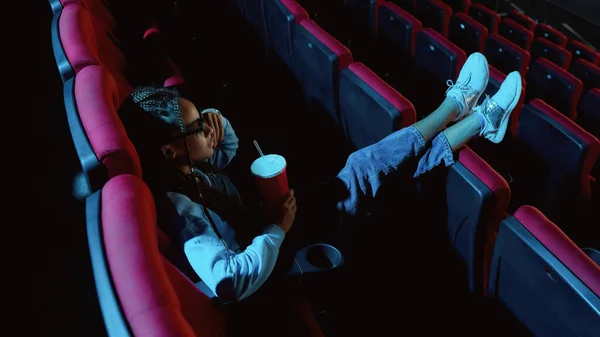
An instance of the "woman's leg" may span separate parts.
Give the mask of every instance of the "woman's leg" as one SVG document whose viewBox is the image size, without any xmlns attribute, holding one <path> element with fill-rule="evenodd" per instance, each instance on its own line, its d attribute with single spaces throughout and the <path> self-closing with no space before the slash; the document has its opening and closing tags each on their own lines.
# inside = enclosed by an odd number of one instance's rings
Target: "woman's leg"
<svg viewBox="0 0 600 337">
<path fill-rule="evenodd" d="M 414 163 L 418 160 L 417 172 L 423 172 L 430 169 L 444 161 L 449 165 L 454 164 L 452 150 L 446 138 L 437 136 L 450 122 L 462 119 L 469 114 L 487 85 L 489 74 L 489 67 L 484 56 L 479 53 L 473 53 L 468 59 L 461 70 L 456 85 L 449 81 L 450 87 L 446 93 L 446 98 L 437 109 L 425 118 L 411 126 L 395 132 L 377 143 L 359 150 L 350 155 L 345 166 L 336 177 L 346 186 L 348 194 L 339 200 L 337 208 L 344 213 L 351 214 L 362 213 L 356 210 L 360 204 L 366 210 L 379 189 L 382 179 L 392 172 L 399 171 L 414 170 Z M 428 151 L 425 145 L 431 142 L 432 146 Z"/>
<path fill-rule="evenodd" d="M 506 79 L 497 93 L 491 98 L 487 97 L 481 105 L 473 109 L 470 105 L 477 101 L 475 97 L 461 101 L 454 98 L 461 109 L 459 117 L 468 116 L 435 136 L 436 131 L 444 128 L 450 118 L 456 114 L 456 108 L 446 99 L 435 113 L 414 125 L 395 132 L 377 143 L 355 152 L 349 156 L 347 163 L 337 177 L 347 189 L 347 195 L 338 202 L 337 207 L 340 212 L 350 215 L 361 215 L 370 211 L 372 202 L 384 180 L 390 173 L 414 169 L 415 178 L 443 163 L 447 166 L 454 165 L 453 153 L 474 137 L 483 136 L 495 143 L 501 142 L 507 127 L 507 122 L 521 94 L 521 78 L 518 72 L 512 72 Z M 456 85 L 461 86 L 465 83 L 460 81 L 469 63 L 466 63 Z M 426 140 L 433 138 L 430 148 L 426 149 Z M 473 110 L 474 114 L 462 111 L 463 106 Z M 468 78 L 475 78 L 476 73 L 469 73 Z"/>
<path fill-rule="evenodd" d="M 425 118 L 413 124 L 412 127 L 418 130 L 425 143 L 430 143 L 441 131 L 445 129 L 447 125 L 456 119 L 460 113 L 459 106 L 453 98 L 446 98 L 439 107 Z"/>
</svg>

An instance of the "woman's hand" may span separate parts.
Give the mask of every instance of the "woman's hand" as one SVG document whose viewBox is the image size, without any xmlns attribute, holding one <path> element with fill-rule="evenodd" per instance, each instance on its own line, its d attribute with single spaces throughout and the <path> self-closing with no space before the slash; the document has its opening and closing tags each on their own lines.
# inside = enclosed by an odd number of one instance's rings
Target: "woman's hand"
<svg viewBox="0 0 600 337">
<path fill-rule="evenodd" d="M 275 223 L 281 227 L 286 234 L 290 230 L 294 222 L 297 209 L 295 196 L 294 195 L 294 191 L 290 189 L 290 190 L 286 195 L 284 201 L 281 206 L 281 216 L 280 220 Z"/>
<path fill-rule="evenodd" d="M 224 131 L 221 114 L 214 112 L 206 112 L 202 114 L 205 124 L 209 126 L 214 130 L 215 140 L 215 148 L 218 143 L 223 142 Z"/>
</svg>

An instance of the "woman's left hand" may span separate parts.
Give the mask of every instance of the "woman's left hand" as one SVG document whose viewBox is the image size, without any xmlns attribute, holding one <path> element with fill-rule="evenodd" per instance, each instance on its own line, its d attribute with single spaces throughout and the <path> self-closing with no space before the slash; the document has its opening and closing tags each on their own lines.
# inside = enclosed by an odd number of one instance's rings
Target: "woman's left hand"
<svg viewBox="0 0 600 337">
<path fill-rule="evenodd" d="M 223 125 L 221 115 L 217 113 L 213 112 L 207 112 L 203 114 L 204 122 L 214 130 L 215 140 L 215 146 L 222 141 L 223 141 L 224 133 Z"/>
</svg>

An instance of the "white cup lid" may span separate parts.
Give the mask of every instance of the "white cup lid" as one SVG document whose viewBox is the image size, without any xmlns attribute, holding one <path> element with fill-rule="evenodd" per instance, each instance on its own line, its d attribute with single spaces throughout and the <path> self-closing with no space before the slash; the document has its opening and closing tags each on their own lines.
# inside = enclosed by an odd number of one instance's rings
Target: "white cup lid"
<svg viewBox="0 0 600 337">
<path fill-rule="evenodd" d="M 269 154 L 258 158 L 252 163 L 251 167 L 251 171 L 253 174 L 262 178 L 270 178 L 278 174 L 286 167 L 286 163 L 285 158 L 281 156 L 276 154 Z"/>
</svg>

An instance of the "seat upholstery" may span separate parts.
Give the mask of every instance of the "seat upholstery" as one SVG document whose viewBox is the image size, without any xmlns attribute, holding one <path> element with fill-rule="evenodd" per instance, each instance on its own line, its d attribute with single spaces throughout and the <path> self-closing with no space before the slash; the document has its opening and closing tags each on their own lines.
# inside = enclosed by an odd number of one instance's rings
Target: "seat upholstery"
<svg viewBox="0 0 600 337">
<path fill-rule="evenodd" d="M 590 337 L 600 335 L 600 267 L 596 264 L 555 224 L 536 208 L 528 205 L 519 208 L 513 216 L 509 216 L 501 223 L 494 249 L 488 290 L 490 296 L 499 300 L 510 313 L 518 316 L 519 321 L 534 335 L 561 336 L 573 335 Z"/>
<path fill-rule="evenodd" d="M 530 53 L 533 61 L 540 57 L 543 57 L 556 64 L 564 69 L 569 69 L 571 62 L 572 57 L 571 53 L 567 50 L 541 37 L 537 37 L 533 42 L 531 46 L 531 51 Z"/>
<path fill-rule="evenodd" d="M 519 24 L 509 18 L 505 17 L 500 23 L 498 27 L 498 34 L 504 37 L 518 46 L 528 51 L 529 51 L 534 38 L 533 32 Z"/>
<path fill-rule="evenodd" d="M 363 64 L 355 61 L 348 67 L 342 70 L 340 74 L 340 103 L 342 120 L 347 139 L 358 149 L 371 145 L 386 137 L 393 132 L 416 122 L 416 112 L 410 101 L 405 98 Z"/>
<path fill-rule="evenodd" d="M 81 70 L 75 77 L 75 97 L 80 120 L 90 144 L 98 160 L 107 170 L 107 179 L 123 174 L 131 174 L 141 177 L 141 165 L 136 150 L 127 136 L 125 129 L 118 116 L 116 111 L 119 104 L 117 86 L 108 71 L 99 65 L 91 65 Z"/>
<path fill-rule="evenodd" d="M 542 57 L 536 60 L 532 65 L 527 75 L 527 81 L 528 82 L 526 103 L 535 98 L 539 98 L 559 111 L 572 120 L 576 120 L 577 114 L 577 105 L 582 94 L 583 90 L 583 83 L 576 77 L 554 63 Z"/>
<path fill-rule="evenodd" d="M 477 52 L 483 53 L 485 42 L 488 36 L 488 31 L 486 27 L 471 17 L 463 13 L 455 13 L 450 20 L 448 39 L 451 41 L 463 50 L 468 55 Z"/>
<path fill-rule="evenodd" d="M 336 123 L 340 124 L 339 99 L 339 72 L 353 61 L 352 53 L 342 44 L 326 32 L 311 19 L 301 21 L 294 30 L 294 52 L 296 59 L 297 72 L 301 75 L 301 82 L 309 99 L 314 100 L 325 109 Z"/>
</svg>

